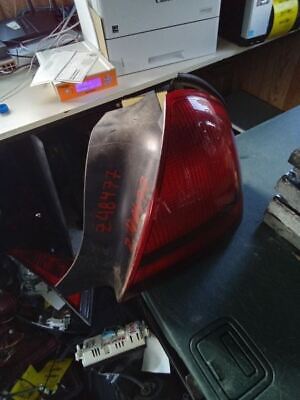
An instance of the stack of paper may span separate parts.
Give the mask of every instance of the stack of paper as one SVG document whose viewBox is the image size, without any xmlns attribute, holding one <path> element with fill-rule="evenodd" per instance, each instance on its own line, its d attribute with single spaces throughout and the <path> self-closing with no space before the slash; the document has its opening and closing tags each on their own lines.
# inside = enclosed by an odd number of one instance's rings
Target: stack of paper
<svg viewBox="0 0 300 400">
<path fill-rule="evenodd" d="M 98 54 L 94 52 L 63 51 L 62 51 L 48 51 L 48 55 L 41 64 L 36 73 L 31 84 L 33 86 L 49 83 L 65 82 L 76 83 L 82 82 L 98 58 Z"/>
</svg>

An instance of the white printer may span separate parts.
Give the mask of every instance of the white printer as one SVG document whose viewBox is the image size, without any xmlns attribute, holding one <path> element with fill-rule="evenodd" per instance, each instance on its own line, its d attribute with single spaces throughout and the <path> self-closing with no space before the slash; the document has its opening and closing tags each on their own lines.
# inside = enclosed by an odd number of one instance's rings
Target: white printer
<svg viewBox="0 0 300 400">
<path fill-rule="evenodd" d="M 219 20 L 220 4 L 221 0 L 88 0 L 92 10 L 94 24 L 99 40 L 105 48 L 109 61 L 116 67 L 119 75 L 130 73 L 210 54 L 216 51 Z M 99 37 L 100 19 L 103 29 L 103 38 Z"/>
</svg>

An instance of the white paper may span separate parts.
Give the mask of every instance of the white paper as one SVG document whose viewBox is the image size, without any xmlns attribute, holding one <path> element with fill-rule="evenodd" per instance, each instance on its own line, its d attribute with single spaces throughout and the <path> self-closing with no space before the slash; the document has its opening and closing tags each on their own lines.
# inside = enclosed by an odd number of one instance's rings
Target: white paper
<svg viewBox="0 0 300 400">
<path fill-rule="evenodd" d="M 157 337 L 151 334 L 147 339 L 146 348 L 144 352 L 144 355 L 142 369 L 143 372 L 159 373 L 170 374 L 170 364 L 169 359 L 163 348 L 157 338 Z"/>
<path fill-rule="evenodd" d="M 22 29 L 21 28 L 21 26 L 16 22 L 18 21 L 11 21 L 7 23 L 6 22 L 6 26 L 11 29 L 16 30 Z"/>
<path fill-rule="evenodd" d="M 39 85 L 51 82 L 55 80 L 60 73 L 70 61 L 75 54 L 75 51 L 61 51 L 59 52 L 53 52 L 53 54 L 49 56 L 49 59 L 39 67 L 32 81 L 31 86 Z"/>
<path fill-rule="evenodd" d="M 98 56 L 97 54 L 93 53 L 77 52 L 71 59 L 68 63 L 56 77 L 55 80 L 57 82 L 66 82 L 77 83 L 82 82 L 85 78 L 88 72 L 97 60 Z"/>
</svg>

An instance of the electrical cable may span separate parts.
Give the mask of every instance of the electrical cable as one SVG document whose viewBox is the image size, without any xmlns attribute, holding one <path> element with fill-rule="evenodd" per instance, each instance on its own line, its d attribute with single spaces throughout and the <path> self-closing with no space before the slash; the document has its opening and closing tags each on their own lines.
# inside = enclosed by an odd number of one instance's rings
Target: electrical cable
<svg viewBox="0 0 300 400">
<path fill-rule="evenodd" d="M 80 23 L 79 21 L 67 28 L 66 27 L 70 20 L 76 10 L 76 8 L 72 15 L 72 9 L 70 14 L 66 19 L 61 21 L 50 34 L 41 39 L 37 44 L 37 45 L 33 51 L 33 52 L 32 56 L 41 49 L 41 45 L 50 39 L 56 38 L 56 39 L 53 46 L 53 42 L 48 46 L 46 46 L 46 50 L 52 47 L 56 47 L 55 44 L 56 40 L 59 40 L 60 37 L 66 33 L 70 31 L 79 25 Z M 32 50 L 24 45 L 24 41 L 23 43 L 22 41 L 19 45 L 24 50 L 31 52 Z M 55 31 L 61 27 L 61 30 L 58 32 Z M 30 40 L 25 42 L 25 43 L 29 43 L 33 41 Z"/>
<path fill-rule="evenodd" d="M 27 86 L 29 80 L 31 80 L 30 70 L 29 68 L 29 73 L 26 74 L 24 82 L 20 85 L 21 84 L 16 85 L 13 89 L 10 89 L 10 90 L 0 97 L 0 102 L 2 102 L 13 96 L 22 90 Z"/>
<path fill-rule="evenodd" d="M 195 75 L 187 73 L 178 73 L 177 77 L 172 80 L 169 86 L 169 90 L 180 89 L 184 88 L 203 89 L 205 90 L 217 98 L 218 98 L 225 106 L 226 102 L 223 96 L 209 83 L 205 80 Z"/>
<path fill-rule="evenodd" d="M 19 84 L 12 89 L 11 89 L 3 95 L 0 98 L 0 102 L 2 102 L 13 96 L 22 90 L 27 86 L 29 78 L 31 81 L 31 73 L 30 75 L 33 65 L 34 62 L 36 57 L 35 53 L 32 57 L 31 62 L 29 66 L 29 70 L 25 77 L 25 78 L 24 82 L 20 85 Z M 56 28 L 51 32 L 55 32 L 57 28 L 56 26 Z"/>
<path fill-rule="evenodd" d="M 65 28 L 69 22 L 76 11 L 76 7 L 74 5 L 66 19 L 61 21 L 49 35 L 39 41 L 37 47 L 34 52 L 35 53 L 39 50 L 42 43 L 43 43 L 50 38 L 57 37 L 56 41 L 59 41 L 62 35 L 76 27 L 80 24 L 79 21 L 69 27 L 65 29 Z M 29 79 L 25 79 L 25 80 L 20 86 L 19 84 L 14 88 L 10 90 L 0 97 L 0 102 L 2 102 L 13 96 L 18 93 L 26 87 Z M 31 79 L 31 71 L 37 54 L 34 54 L 32 57 L 28 72 L 27 77 Z M 25 47 L 21 41 L 20 47 L 30 51 L 26 46 Z M 61 30 L 55 34 L 55 32 L 62 26 Z"/>
<path fill-rule="evenodd" d="M 56 47 L 60 47 L 62 44 L 63 46 L 74 42 L 77 42 L 79 37 L 79 33 L 78 33 L 75 38 L 73 35 L 66 33 L 68 34 L 64 34 L 57 40 Z M 64 39 L 65 41 L 68 36 L 70 39 L 69 41 L 65 42 Z M 63 42 L 60 41 L 63 39 Z"/>
<path fill-rule="evenodd" d="M 37 386 L 33 384 L 33 383 L 28 380 L 24 378 L 20 377 L 19 379 L 18 377 L 18 381 L 23 381 L 30 385 L 31 386 L 33 387 L 31 388 L 37 388 Z"/>
<path fill-rule="evenodd" d="M 40 391 L 40 388 L 38 387 L 34 388 L 33 388 L 20 391 L 13 393 L 0 393 L 0 399 L 3 400 L 9 399 L 18 396 L 25 394 L 34 393 L 32 392 Z"/>
<path fill-rule="evenodd" d="M 18 380 L 24 381 L 32 386 L 33 387 L 29 389 L 25 389 L 14 393 L 0 393 L 0 400 L 4 400 L 13 398 L 13 397 L 22 395 L 23 394 L 27 394 L 32 393 L 36 391 L 40 392 L 42 394 L 46 394 L 47 386 L 51 377 L 52 371 L 54 370 L 55 364 L 59 361 L 58 354 L 60 350 L 60 346 L 59 345 L 56 351 L 55 358 L 54 358 L 44 383 L 43 384 L 35 385 L 26 379 L 22 378 L 18 378 Z"/>
<path fill-rule="evenodd" d="M 57 37 L 57 38 L 54 43 L 54 46 L 53 46 L 52 42 L 47 48 L 48 49 L 52 47 L 56 47 L 55 44 L 55 43 L 61 36 L 62 35 L 76 27 L 80 24 L 79 21 L 74 24 L 68 28 L 66 28 L 71 19 L 75 13 L 76 12 L 76 8 L 77 7 L 73 6 L 68 16 L 66 19 L 61 21 L 61 25 L 60 23 L 59 26 L 62 25 L 62 26 L 59 32 L 55 33 L 58 28 L 57 26 L 50 34 L 40 41 L 40 42 L 45 41 L 52 38 Z M 35 52 L 39 50 L 38 47 Z"/>
<path fill-rule="evenodd" d="M 35 54 L 40 48 L 41 43 L 42 43 L 51 38 L 61 35 L 77 26 L 78 26 L 79 22 L 78 22 L 74 24 L 69 28 L 65 29 L 76 11 L 76 7 L 74 6 L 73 6 L 69 14 L 66 18 L 63 18 L 60 22 L 50 33 L 50 34 L 41 39 L 37 44 L 37 46 L 34 51 Z M 25 42 L 20 42 L 20 47 L 24 49 L 24 50 L 31 51 L 29 48 L 24 45 L 24 43 L 31 43 L 32 41 L 33 40 L 28 40 Z M 60 28 L 61 28 L 59 32 L 55 32 Z"/>
<path fill-rule="evenodd" d="M 61 349 L 61 344 L 59 344 L 56 350 L 54 359 L 53 360 L 51 367 L 50 366 L 49 372 L 47 376 L 44 385 L 43 383 L 43 388 L 42 393 L 46 394 L 45 393 L 45 391 L 47 388 L 48 383 L 51 377 L 51 375 L 56 363 L 59 361 L 59 353 Z"/>
<path fill-rule="evenodd" d="M 20 55 L 9 52 L 8 54 L 14 57 L 21 58 L 30 58 L 31 60 L 32 56 L 33 55 L 30 56 Z"/>
<path fill-rule="evenodd" d="M 40 43 L 46 40 L 47 40 L 48 37 L 53 34 L 63 25 L 64 21 L 63 19 L 51 32 L 51 33 L 38 41 L 37 44 L 36 48 L 33 51 L 34 54 L 38 49 L 40 45 Z M 28 39 L 28 40 L 21 42 L 18 43 L 20 47 L 24 50 L 31 52 L 33 50 L 25 46 L 28 42 L 29 44 L 36 41 L 36 39 Z"/>
<path fill-rule="evenodd" d="M 23 394 L 31 392 L 31 393 L 39 390 L 39 387 L 35 385 L 31 382 L 28 380 L 24 378 L 18 378 L 18 381 L 23 381 L 33 387 L 29 389 L 25 389 L 21 391 L 19 391 L 15 393 L 0 393 L 0 399 L 2 400 L 13 397 Z"/>
<path fill-rule="evenodd" d="M 64 30 L 75 13 L 76 12 L 76 8 L 75 5 L 74 5 L 71 10 L 62 27 L 62 30 Z"/>
<path fill-rule="evenodd" d="M 71 30 L 80 25 L 80 22 L 79 21 L 75 23 L 69 27 L 57 33 L 54 33 L 54 34 L 50 36 L 50 35 L 45 38 L 46 39 L 55 37 L 65 33 Z"/>
<path fill-rule="evenodd" d="M 27 78 L 21 85 L 18 85 L 13 89 L 9 91 L 4 95 L 1 97 L 0 98 L 0 102 L 2 102 L 10 97 L 11 97 L 20 91 L 26 86 L 27 86 L 28 80 Z M 31 79 L 31 78 L 30 74 L 33 66 L 34 61 L 36 56 L 34 56 L 31 61 L 27 75 L 27 77 Z"/>
<path fill-rule="evenodd" d="M 45 393 L 45 392 L 47 388 L 48 383 L 51 377 L 51 374 L 58 360 L 57 355 L 56 353 L 56 356 L 53 361 L 49 370 L 49 372 L 47 376 L 44 385 L 43 383 L 43 388 L 42 393 L 46 394 Z"/>
<path fill-rule="evenodd" d="M 37 46 L 33 53 L 36 53 L 40 48 L 40 44 L 53 36 L 57 30 L 61 27 L 61 31 L 57 33 L 59 33 L 65 28 L 74 14 L 76 10 L 76 7 L 74 6 L 67 17 L 62 19 L 59 23 L 50 33 L 50 34 L 41 39 L 37 44 Z M 32 51 L 23 44 L 25 43 L 30 43 L 33 41 L 29 39 L 28 41 L 22 42 L 19 43 L 21 48 L 25 49 L 23 50 Z"/>
<path fill-rule="evenodd" d="M 129 381 L 133 383 L 139 387 L 140 389 L 144 389 L 144 384 L 139 380 L 129 375 L 123 373 L 119 373 L 116 375 L 121 378 Z"/>
<path fill-rule="evenodd" d="M 130 375 L 122 373 L 102 373 L 93 369 L 90 370 L 98 375 L 106 377 L 108 379 L 112 379 L 109 381 L 113 384 L 120 378 L 127 380 L 136 385 L 141 389 L 144 389 L 144 385 L 141 381 L 134 377 L 133 377 Z"/>
<path fill-rule="evenodd" d="M 28 59 L 32 61 L 32 55 L 19 55 L 18 48 L 15 48 L 16 54 L 14 53 L 9 52 L 8 54 L 13 57 L 16 57 L 17 59 L 17 68 L 14 69 L 10 72 L 12 73 L 16 72 L 16 71 L 28 66 L 30 66 L 31 63 L 23 64 L 20 65 L 20 60 L 18 59 L 23 58 Z"/>
<path fill-rule="evenodd" d="M 12 398 L 19 395 L 32 393 L 36 391 L 40 391 L 40 387 L 35 385 L 27 379 L 21 377 L 17 379 L 19 380 L 17 381 L 23 381 L 32 386 L 30 389 L 26 389 L 18 391 L 18 392 L 12 393 L 6 392 L 8 393 L 0 393 L 0 400 L 4 400 Z"/>
</svg>

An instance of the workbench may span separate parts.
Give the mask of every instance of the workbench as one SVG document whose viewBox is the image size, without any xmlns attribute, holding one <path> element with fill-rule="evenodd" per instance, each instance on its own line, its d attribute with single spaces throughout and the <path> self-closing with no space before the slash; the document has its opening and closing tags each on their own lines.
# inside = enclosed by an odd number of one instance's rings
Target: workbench
<svg viewBox="0 0 300 400">
<path fill-rule="evenodd" d="M 289 169 L 287 160 L 292 150 L 300 145 L 300 106 L 274 119 L 240 135 L 237 139 L 242 171 L 244 199 L 244 215 L 242 223 L 229 244 L 223 245 L 203 260 L 191 263 L 162 281 L 157 287 L 144 293 L 144 299 L 160 329 L 187 369 L 191 373 L 200 389 L 208 400 L 248 399 L 271 400 L 296 400 L 300 396 L 300 263 L 298 255 L 268 228 L 262 225 L 263 214 L 274 192 L 273 188 L 278 178 Z M 108 91 L 91 94 L 71 102 L 59 103 L 51 86 L 30 87 L 31 76 L 26 73 L 18 73 L 0 82 L 0 94 L 19 84 L 24 86 L 22 90 L 7 100 L 11 113 L 0 117 L 0 140 L 31 132 L 38 128 L 47 127 L 57 121 L 66 121 L 71 116 L 94 110 L 110 102 L 162 83 L 176 76 L 178 72 L 190 72 L 249 50 L 221 40 L 216 54 L 129 75 L 120 78 L 118 87 Z"/>
<path fill-rule="evenodd" d="M 189 264 L 170 275 L 158 285 L 144 294 L 144 299 L 163 335 L 195 380 L 207 400 L 223 399 L 296 400 L 300 394 L 300 261 L 298 253 L 262 223 L 264 213 L 273 194 L 276 182 L 290 167 L 287 161 L 291 152 L 300 145 L 300 107 L 297 107 L 236 137 L 243 181 L 244 213 L 242 221 L 231 241 L 210 252 L 210 255 Z"/>
<path fill-rule="evenodd" d="M 269 43 L 271 40 L 249 47 L 240 47 L 226 40 L 220 38 L 218 44 L 217 51 L 213 54 L 164 66 L 123 76 L 118 78 L 118 86 L 111 89 L 92 93 L 71 101 L 64 102 L 60 102 L 55 92 L 54 88 L 50 85 L 44 85 L 33 87 L 29 87 L 34 74 L 26 70 L 14 73 L 10 76 L 0 77 L 0 98 L 6 93 L 13 89 L 18 88 L 18 92 L 4 101 L 10 107 L 10 113 L 6 115 L 0 115 L 0 140 L 6 139 L 18 135 L 30 132 L 38 128 L 43 128 L 59 121 L 63 121 L 72 116 L 81 115 L 85 112 L 95 110 L 108 103 L 119 100 L 126 96 L 149 89 L 168 81 L 176 76 L 179 72 L 183 73 L 195 71 L 205 67 L 233 57 Z"/>
</svg>

